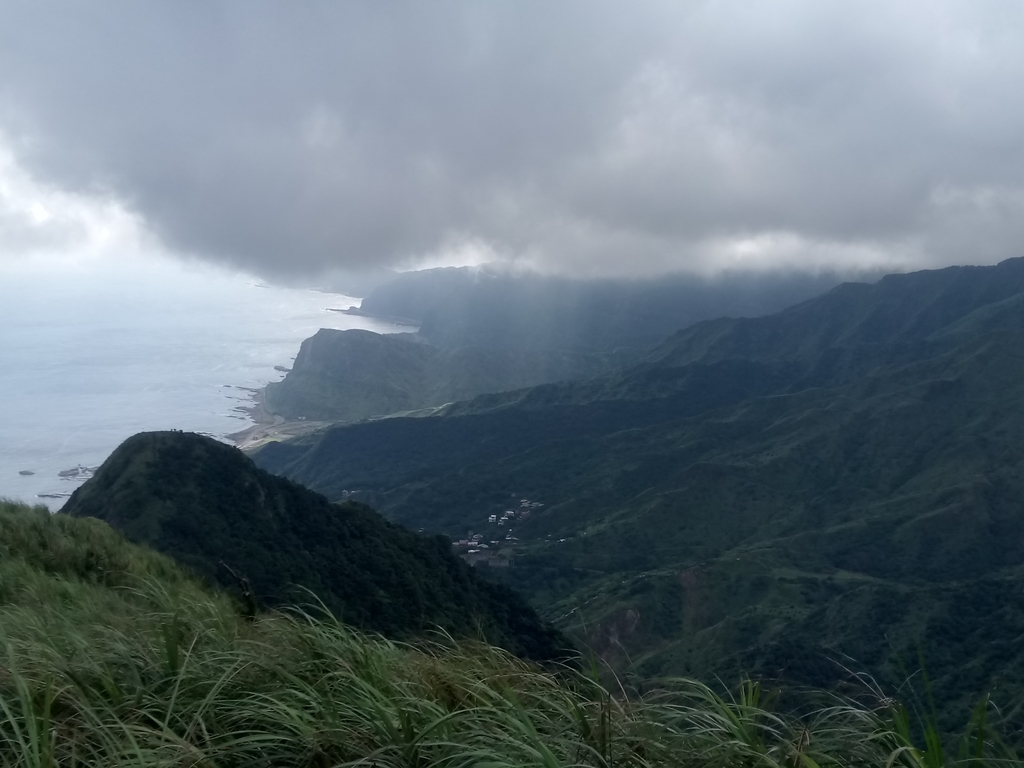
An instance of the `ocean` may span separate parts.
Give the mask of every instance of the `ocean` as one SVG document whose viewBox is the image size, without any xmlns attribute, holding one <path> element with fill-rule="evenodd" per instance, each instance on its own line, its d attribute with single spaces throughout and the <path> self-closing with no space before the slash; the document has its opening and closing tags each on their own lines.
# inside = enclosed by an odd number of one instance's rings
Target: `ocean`
<svg viewBox="0 0 1024 768">
<path fill-rule="evenodd" d="M 171 429 L 200 432 L 222 439 L 253 424 L 242 408 L 249 404 L 252 391 L 280 378 L 297 353 L 301 342 L 321 328 L 361 328 L 386 333 L 411 329 L 331 311 L 358 305 L 358 298 L 309 290 L 268 286 L 251 277 L 207 266 L 148 259 L 105 266 L 34 269 L 30 266 L 0 270 L 0 497 L 57 508 L 125 438 L 141 431 Z"/>
</svg>

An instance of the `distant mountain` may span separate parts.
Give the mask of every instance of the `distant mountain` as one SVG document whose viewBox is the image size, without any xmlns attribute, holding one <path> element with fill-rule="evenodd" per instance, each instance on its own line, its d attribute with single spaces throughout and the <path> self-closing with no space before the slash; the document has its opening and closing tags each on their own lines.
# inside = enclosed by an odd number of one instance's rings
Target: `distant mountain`
<svg viewBox="0 0 1024 768">
<path fill-rule="evenodd" d="M 453 554 L 449 541 L 440 537 L 419 535 L 386 521 L 369 508 L 359 503 L 334 504 L 303 487 L 260 470 L 239 450 L 194 434 L 175 432 L 142 433 L 126 440 L 67 502 L 63 514 L 102 519 L 134 542 L 146 544 L 188 566 L 212 581 L 250 595 L 248 599 L 269 605 L 310 601 L 310 589 L 344 622 L 395 637 L 410 637 L 439 627 L 457 636 L 481 636 L 527 658 L 546 659 L 558 657 L 566 646 L 558 634 L 542 623 L 532 609 L 512 590 L 486 582 Z"/>
<path fill-rule="evenodd" d="M 624 674 L 730 676 L 745 670 L 805 683 L 831 684 L 852 670 L 870 672 L 895 686 L 914 670 L 919 650 L 945 700 L 958 703 L 992 688 L 1003 703 L 1024 692 L 1024 646 L 1024 440 L 1024 259 L 990 267 L 964 267 L 887 277 L 873 285 L 849 284 L 767 318 L 711 320 L 677 332 L 642 363 L 606 378 L 536 387 L 453 404 L 434 417 L 354 425 L 261 449 L 255 461 L 335 497 L 341 488 L 357 489 L 395 521 L 456 533 L 481 527 L 515 495 L 545 504 L 512 527 L 521 549 L 509 574 L 549 618 L 612 661 Z"/>
<path fill-rule="evenodd" d="M 1020 328 L 1023 311 L 1021 294 L 1024 289 L 1024 258 L 1007 260 L 995 267 L 965 266 L 884 277 L 873 285 L 852 283 L 839 286 L 828 293 L 768 317 L 753 319 L 722 318 L 679 331 L 649 359 L 663 366 L 734 359 L 760 361 L 803 360 L 817 363 L 822 355 L 882 352 L 887 355 L 920 356 L 990 331 Z"/>
<path fill-rule="evenodd" d="M 303 418 L 330 421 L 351 421 L 440 405 L 486 393 L 493 393 L 561 380 L 592 377 L 614 370 L 625 358 L 616 355 L 554 350 L 537 351 L 505 348 L 463 347 L 441 350 L 410 334 L 379 334 L 361 330 L 321 330 L 303 342 L 292 368 L 282 381 L 268 384 L 263 394 L 266 410 L 289 419 Z"/>
<path fill-rule="evenodd" d="M 837 273 L 733 273 L 710 278 L 693 275 L 673 275 L 644 280 L 572 279 L 486 266 L 474 268 L 445 268 L 403 273 L 367 294 L 358 311 L 373 316 L 403 318 L 419 326 L 421 337 L 441 348 L 468 346 L 528 348 L 536 350 L 571 348 L 605 350 L 653 346 L 677 330 L 703 320 L 724 316 L 751 317 L 771 313 L 819 294 L 841 283 L 845 277 Z M 862 279 L 874 279 L 881 275 L 865 275 Z"/>
<path fill-rule="evenodd" d="M 371 292 L 357 313 L 404 319 L 421 327 L 418 333 L 384 335 L 358 330 L 340 331 L 323 329 L 303 343 L 294 365 L 283 381 L 267 385 L 263 402 L 270 413 L 292 420 L 347 422 L 440 406 L 448 403 L 560 381 L 586 380 L 613 372 L 644 357 L 664 337 L 699 320 L 724 314 L 760 315 L 832 287 L 839 279 L 834 275 L 726 276 L 714 279 L 680 276 L 645 281 L 575 280 L 487 268 L 443 269 L 401 274 Z"/>
</svg>

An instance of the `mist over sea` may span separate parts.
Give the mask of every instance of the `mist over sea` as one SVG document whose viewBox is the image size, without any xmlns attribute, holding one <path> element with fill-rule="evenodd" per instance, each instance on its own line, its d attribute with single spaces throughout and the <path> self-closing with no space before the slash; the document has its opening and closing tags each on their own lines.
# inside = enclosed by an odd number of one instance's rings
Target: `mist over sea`
<svg viewBox="0 0 1024 768">
<path fill-rule="evenodd" d="M 97 467 L 122 440 L 142 430 L 178 429 L 206 433 L 222 439 L 253 424 L 241 408 L 250 403 L 250 391 L 284 376 L 275 366 L 289 367 L 302 341 L 322 327 L 343 329 L 358 328 L 387 332 L 410 329 L 330 311 L 358 304 L 358 299 L 308 290 L 266 286 L 251 278 L 208 267 L 148 259 L 144 263 L 111 265 L 101 269 L 70 267 L 61 270 L 24 268 L 0 270 L 0 496 L 59 509 L 65 498 L 41 498 L 40 494 L 70 494 L 85 478 L 62 478 L 59 473 L 78 467 Z"/>
</svg>

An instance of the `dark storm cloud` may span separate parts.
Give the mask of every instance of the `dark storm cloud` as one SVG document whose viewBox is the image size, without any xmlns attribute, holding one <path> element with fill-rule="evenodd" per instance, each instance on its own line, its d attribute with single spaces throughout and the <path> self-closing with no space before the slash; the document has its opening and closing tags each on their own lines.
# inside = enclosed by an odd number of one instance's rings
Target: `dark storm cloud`
<svg viewBox="0 0 1024 768">
<path fill-rule="evenodd" d="M 643 2 L 347 3 L 182 2 L 106 4 L 7 2 L 0 5 L 0 127 L 15 142 L 20 163 L 48 184 L 121 198 L 170 247 L 271 274 L 315 274 L 329 268 L 396 265 L 468 250 L 573 273 L 642 272 L 755 265 L 982 262 L 1020 254 L 1024 233 L 1024 108 L 1018 94 L 1024 75 L 1024 13 L 1016 3 Z"/>
</svg>

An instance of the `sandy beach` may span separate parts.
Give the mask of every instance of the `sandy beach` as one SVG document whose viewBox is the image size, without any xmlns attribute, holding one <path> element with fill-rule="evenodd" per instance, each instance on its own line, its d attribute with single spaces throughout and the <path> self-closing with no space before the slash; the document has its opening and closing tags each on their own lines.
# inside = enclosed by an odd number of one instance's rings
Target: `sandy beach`
<svg viewBox="0 0 1024 768">
<path fill-rule="evenodd" d="M 241 407 L 237 410 L 244 411 L 256 423 L 251 427 L 225 436 L 244 452 L 254 450 L 268 443 L 285 440 L 311 433 L 328 426 L 333 422 L 323 421 L 287 421 L 281 416 L 269 413 L 264 406 L 264 389 L 252 390 L 252 405 Z"/>
</svg>

